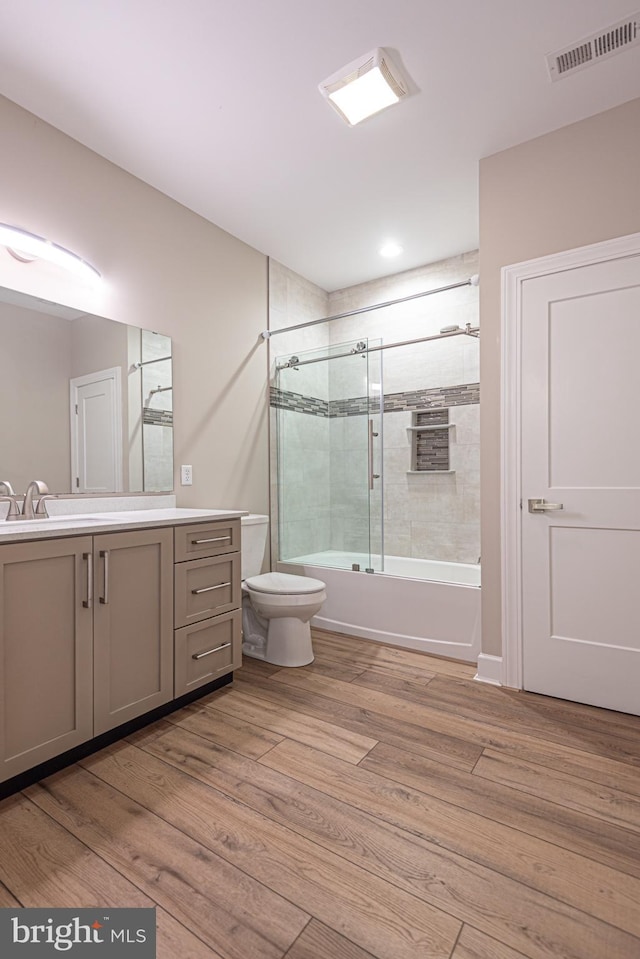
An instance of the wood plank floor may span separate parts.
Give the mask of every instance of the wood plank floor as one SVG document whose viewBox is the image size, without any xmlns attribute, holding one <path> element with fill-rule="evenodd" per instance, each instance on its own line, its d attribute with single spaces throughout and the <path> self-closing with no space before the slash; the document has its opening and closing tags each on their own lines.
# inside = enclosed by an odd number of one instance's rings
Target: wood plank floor
<svg viewBox="0 0 640 959">
<path fill-rule="evenodd" d="M 472 666 L 316 630 L 314 664 L 289 670 L 247 659 L 231 685 L 0 803 L 0 906 L 157 906 L 159 959 L 561 959 L 640 959 L 640 718 L 474 683 Z"/>
</svg>

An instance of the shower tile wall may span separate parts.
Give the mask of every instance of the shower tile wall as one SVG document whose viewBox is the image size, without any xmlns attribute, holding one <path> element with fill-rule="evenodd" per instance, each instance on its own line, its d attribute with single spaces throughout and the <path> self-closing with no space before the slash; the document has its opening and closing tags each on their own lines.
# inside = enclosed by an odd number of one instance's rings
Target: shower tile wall
<svg viewBox="0 0 640 959">
<path fill-rule="evenodd" d="M 455 562 L 477 562 L 480 552 L 479 485 L 479 341 L 461 336 L 383 351 L 385 412 L 384 417 L 384 546 L 386 554 Z M 385 344 L 437 333 L 444 326 L 478 324 L 478 288 L 465 287 L 332 323 L 330 331 L 331 344 L 363 337 L 382 338 Z M 465 280 L 478 271 L 478 255 L 475 251 L 448 260 L 344 290 L 329 295 L 329 313 L 335 314 Z M 412 410 L 429 408 L 448 405 L 450 424 L 450 472 L 411 473 Z M 332 549 L 359 549 L 359 532 L 344 526 L 332 529 Z M 363 437 L 366 415 L 350 415 L 352 435 Z M 341 434 L 330 419 L 331 456 L 341 448 Z M 341 383 L 331 380 L 332 396 L 338 396 Z"/>
<path fill-rule="evenodd" d="M 304 395 L 316 399 L 315 403 L 295 403 L 303 375 L 293 369 L 280 374 L 279 387 L 290 396 L 289 410 L 271 406 L 271 532 L 272 556 L 295 556 L 330 548 L 329 471 L 329 420 L 322 413 L 322 403 L 328 400 L 328 363 L 320 363 L 304 368 Z M 269 329 L 274 330 L 326 316 L 328 312 L 328 295 L 318 287 L 272 259 L 269 264 Z M 280 335 L 270 340 L 271 382 L 275 383 L 275 358 L 326 346 L 330 340 L 326 324 L 304 330 Z M 280 531 L 283 540 L 279 544 L 279 495 L 284 490 L 286 494 L 286 513 Z M 282 454 L 278 475 L 277 467 L 278 446 Z M 279 474 L 281 489 L 275 481 Z"/>
<path fill-rule="evenodd" d="M 476 563 L 480 554 L 479 521 L 479 404 L 449 407 L 449 442 L 450 472 L 432 472 L 410 473 L 412 411 L 389 412 L 384 415 L 384 458 L 385 550 L 387 554 L 453 562 Z"/>
<path fill-rule="evenodd" d="M 384 382 L 377 384 L 384 394 L 384 462 L 385 554 L 475 564 L 479 555 L 479 345 L 477 339 L 459 337 L 370 354 L 370 382 L 377 385 L 374 358 L 384 357 Z M 277 545 L 276 411 L 272 406 L 272 528 L 274 556 L 296 556 L 328 549 L 361 552 L 369 549 L 369 504 L 367 474 L 367 418 L 364 382 L 352 365 L 368 363 L 362 356 L 289 370 L 279 376 L 280 395 L 274 400 L 289 407 L 278 411 L 281 435 L 285 440 L 285 459 L 280 464 L 280 481 L 286 488 L 287 513 L 281 526 L 282 542 Z M 392 299 L 467 279 L 479 269 L 476 251 L 329 295 L 274 261 L 270 263 L 270 329 L 274 329 Z M 366 338 L 387 343 L 436 333 L 445 326 L 478 322 L 477 289 L 466 287 L 271 339 L 272 375 L 275 357 Z M 434 406 L 450 407 L 450 473 L 411 473 L 411 411 Z M 374 553 L 380 537 L 379 497 L 373 497 L 372 540 Z"/>
</svg>

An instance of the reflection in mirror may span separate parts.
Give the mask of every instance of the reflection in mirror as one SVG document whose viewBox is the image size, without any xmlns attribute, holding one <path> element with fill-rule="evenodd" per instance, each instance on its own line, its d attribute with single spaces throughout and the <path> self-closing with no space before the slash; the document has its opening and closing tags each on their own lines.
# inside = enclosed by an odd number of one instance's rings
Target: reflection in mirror
<svg viewBox="0 0 640 959">
<path fill-rule="evenodd" d="M 0 475 L 9 479 L 18 493 L 34 478 L 43 479 L 53 493 L 171 491 L 173 486 L 173 419 L 171 341 L 169 337 L 77 311 L 12 291 L 0 288 Z"/>
</svg>

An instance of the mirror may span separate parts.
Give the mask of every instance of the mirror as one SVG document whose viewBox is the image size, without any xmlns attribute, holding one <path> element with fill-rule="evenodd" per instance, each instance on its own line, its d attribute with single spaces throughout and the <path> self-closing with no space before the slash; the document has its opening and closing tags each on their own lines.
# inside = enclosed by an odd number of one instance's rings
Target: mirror
<svg viewBox="0 0 640 959">
<path fill-rule="evenodd" d="M 0 479 L 8 479 L 18 494 L 35 478 L 44 480 L 52 493 L 165 492 L 173 489 L 173 417 L 171 337 L 77 311 L 0 287 Z"/>
</svg>

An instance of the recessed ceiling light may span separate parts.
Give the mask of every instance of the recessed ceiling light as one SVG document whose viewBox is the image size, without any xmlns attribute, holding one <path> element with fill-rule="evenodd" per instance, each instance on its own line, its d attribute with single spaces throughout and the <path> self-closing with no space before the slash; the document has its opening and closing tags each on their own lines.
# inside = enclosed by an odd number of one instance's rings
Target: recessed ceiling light
<svg viewBox="0 0 640 959">
<path fill-rule="evenodd" d="M 384 257 L 391 258 L 398 256 L 403 252 L 403 247 L 394 241 L 387 241 L 379 250 L 379 254 Z"/>
<path fill-rule="evenodd" d="M 382 47 L 375 50 L 352 62 L 320 84 L 319 89 L 325 97 L 348 124 L 354 125 L 374 114 L 396 103 L 408 93 L 407 88 L 388 53 Z"/>
</svg>

